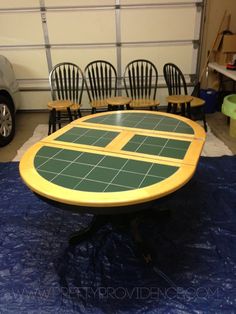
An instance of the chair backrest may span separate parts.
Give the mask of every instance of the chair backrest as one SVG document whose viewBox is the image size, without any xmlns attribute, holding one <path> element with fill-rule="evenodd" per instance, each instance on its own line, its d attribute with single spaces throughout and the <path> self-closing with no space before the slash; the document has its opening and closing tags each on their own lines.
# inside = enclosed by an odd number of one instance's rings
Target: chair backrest
<svg viewBox="0 0 236 314">
<path fill-rule="evenodd" d="M 187 87 L 186 83 L 185 78 L 181 70 L 175 64 L 171 63 L 166 63 L 163 68 L 163 72 L 164 76 L 168 89 L 169 95 L 178 95 L 182 94 L 183 95 L 187 95 Z"/>
<path fill-rule="evenodd" d="M 76 103 L 80 104 L 81 102 L 84 86 L 84 76 L 82 71 L 76 64 L 68 62 L 64 62 L 58 64 L 54 66 L 49 75 L 49 81 L 51 90 L 52 100 L 70 100 Z"/>
<path fill-rule="evenodd" d="M 133 99 L 151 99 L 155 100 L 156 96 L 158 79 L 158 72 L 154 64 L 148 60 L 142 59 L 138 59 L 132 61 L 126 65 L 123 77 L 125 90 L 128 97 L 130 97 Z"/>
<path fill-rule="evenodd" d="M 88 96 L 90 101 L 97 100 L 101 100 L 115 96 L 117 92 L 117 72 L 114 66 L 110 63 L 106 61 L 102 60 L 97 60 L 89 63 L 85 68 L 84 72 L 86 85 Z"/>
</svg>

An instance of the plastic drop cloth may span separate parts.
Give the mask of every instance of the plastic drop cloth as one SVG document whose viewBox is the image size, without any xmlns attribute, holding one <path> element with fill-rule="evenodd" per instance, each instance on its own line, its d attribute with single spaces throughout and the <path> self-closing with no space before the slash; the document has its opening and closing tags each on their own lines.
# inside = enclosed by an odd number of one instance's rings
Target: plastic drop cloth
<svg viewBox="0 0 236 314">
<path fill-rule="evenodd" d="M 36 197 L 22 182 L 18 173 L 18 163 L 0 163 L 0 313 L 144 313 L 236 313 L 236 156 L 214 158 L 201 157 L 196 174 L 188 184 L 168 197 L 156 201 L 156 208 L 171 209 L 171 215 L 155 220 L 145 221 L 142 226 L 142 232 L 149 241 L 154 250 L 154 262 L 147 266 L 139 255 L 128 230 L 115 228 L 109 224 L 103 227 L 91 238 L 72 249 L 68 245 L 68 239 L 72 233 L 86 226 L 91 221 L 92 215 L 81 215 L 61 210 L 49 205 Z"/>
</svg>

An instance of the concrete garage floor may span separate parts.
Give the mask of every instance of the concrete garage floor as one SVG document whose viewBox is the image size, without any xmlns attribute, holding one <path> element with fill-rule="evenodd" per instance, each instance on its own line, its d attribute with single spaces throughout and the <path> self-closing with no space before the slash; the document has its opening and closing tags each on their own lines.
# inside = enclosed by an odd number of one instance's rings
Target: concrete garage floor
<svg viewBox="0 0 236 314">
<path fill-rule="evenodd" d="M 32 136 L 35 129 L 39 124 L 48 124 L 48 112 L 18 112 L 16 115 L 16 135 L 11 143 L 4 147 L 0 148 L 0 162 L 6 162 L 11 161 L 16 155 L 19 148 Z M 207 122 L 211 130 L 219 139 L 223 141 L 228 148 L 236 155 L 236 138 L 231 137 L 229 134 L 229 125 L 227 122 L 227 117 L 219 112 L 215 112 L 207 115 Z M 90 112 L 85 112 L 81 114 L 84 115 L 88 114 Z"/>
</svg>

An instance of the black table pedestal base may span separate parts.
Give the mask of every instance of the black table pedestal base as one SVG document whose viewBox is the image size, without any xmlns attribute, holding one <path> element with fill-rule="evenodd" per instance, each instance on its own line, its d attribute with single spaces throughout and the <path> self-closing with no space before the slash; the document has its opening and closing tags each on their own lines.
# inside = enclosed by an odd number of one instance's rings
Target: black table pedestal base
<svg viewBox="0 0 236 314">
<path fill-rule="evenodd" d="M 84 241 L 88 240 L 92 236 L 102 227 L 108 223 L 111 223 L 113 226 L 125 228 L 125 229 L 130 231 L 135 244 L 137 249 L 138 249 L 139 253 L 147 264 L 151 263 L 153 259 L 152 255 L 152 250 L 148 243 L 148 239 L 144 238 L 140 230 L 140 225 L 149 220 L 153 222 L 156 218 L 157 220 L 165 218 L 169 219 L 170 211 L 167 210 L 163 212 L 153 211 L 149 210 L 148 213 L 140 212 L 134 214 L 114 215 L 95 215 L 91 223 L 84 229 L 79 231 L 72 234 L 68 244 L 73 247 Z"/>
</svg>

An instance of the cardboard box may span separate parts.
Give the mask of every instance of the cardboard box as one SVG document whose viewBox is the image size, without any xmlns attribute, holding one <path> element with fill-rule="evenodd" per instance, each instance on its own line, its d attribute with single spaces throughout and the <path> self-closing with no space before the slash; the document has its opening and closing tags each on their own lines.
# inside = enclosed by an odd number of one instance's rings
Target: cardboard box
<svg viewBox="0 0 236 314">
<path fill-rule="evenodd" d="M 227 35 L 222 34 L 220 35 L 219 35 L 214 49 L 215 55 L 215 60 L 218 64 L 222 65 L 226 65 L 227 63 L 232 62 L 235 56 L 234 56 L 236 53 L 236 34 L 225 34 Z"/>
</svg>

